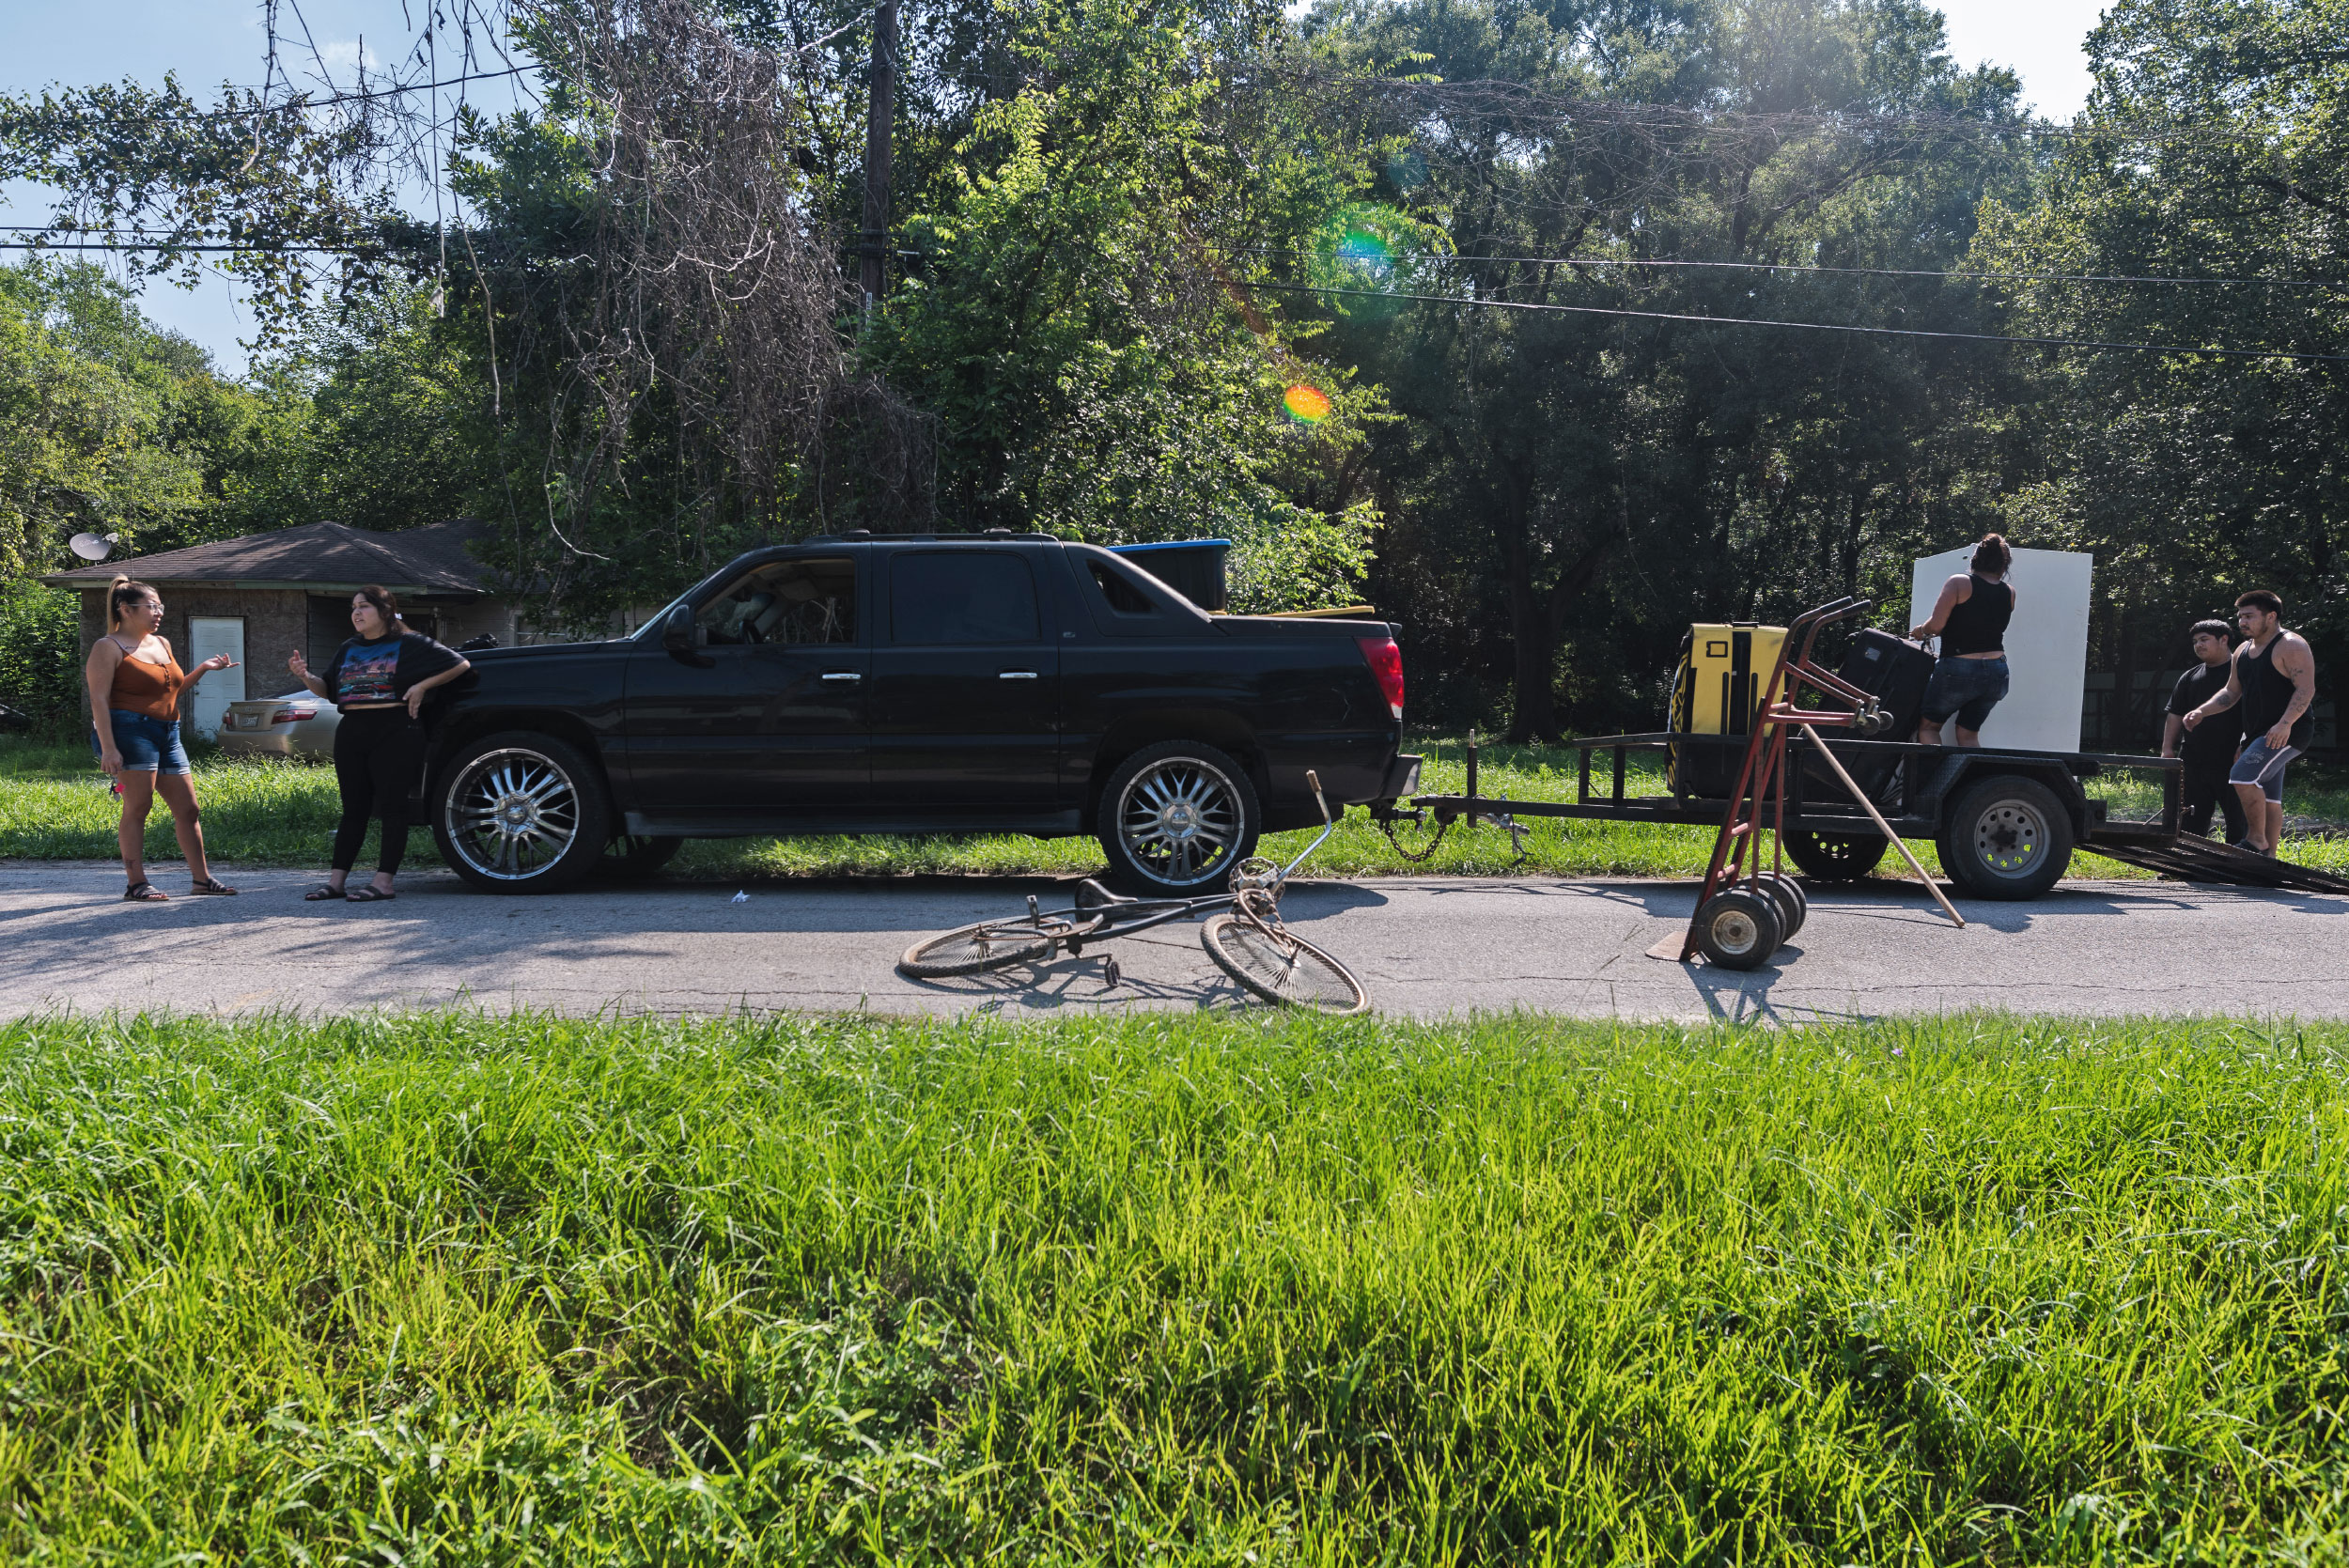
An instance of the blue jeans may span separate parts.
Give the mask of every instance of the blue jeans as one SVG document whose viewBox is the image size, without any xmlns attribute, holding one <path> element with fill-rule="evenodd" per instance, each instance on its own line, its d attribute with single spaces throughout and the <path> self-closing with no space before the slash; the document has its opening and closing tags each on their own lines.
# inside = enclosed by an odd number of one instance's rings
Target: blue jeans
<svg viewBox="0 0 2349 1568">
<path fill-rule="evenodd" d="M 130 710 L 109 709 L 108 717 L 116 749 L 121 759 L 123 770 L 182 775 L 192 774 L 192 766 L 181 745 L 179 722 L 160 720 Z M 102 758 L 102 748 L 94 728 L 90 737 L 94 754 Z"/>
<path fill-rule="evenodd" d="M 2008 693 L 2010 682 L 2009 662 L 2002 657 L 1996 659 L 1944 658 L 1936 662 L 1921 708 L 1924 721 L 1939 725 L 1955 714 L 1958 728 L 1978 732 L 1999 701 Z"/>
</svg>

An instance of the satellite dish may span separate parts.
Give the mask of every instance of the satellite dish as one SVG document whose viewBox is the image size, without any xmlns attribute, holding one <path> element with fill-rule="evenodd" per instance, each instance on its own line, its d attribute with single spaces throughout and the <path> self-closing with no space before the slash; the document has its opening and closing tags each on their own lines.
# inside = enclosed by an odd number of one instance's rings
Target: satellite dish
<svg viewBox="0 0 2349 1568">
<path fill-rule="evenodd" d="M 119 536 L 114 534 L 100 536 L 85 532 L 74 535 L 70 541 L 70 548 L 79 558 L 91 562 L 102 562 L 112 554 L 114 543 Z"/>
</svg>

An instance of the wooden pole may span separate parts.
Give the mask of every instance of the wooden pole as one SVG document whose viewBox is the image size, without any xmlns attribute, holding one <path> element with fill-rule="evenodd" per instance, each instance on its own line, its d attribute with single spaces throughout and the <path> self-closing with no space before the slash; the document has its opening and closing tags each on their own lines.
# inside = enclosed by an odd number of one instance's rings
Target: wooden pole
<svg viewBox="0 0 2349 1568">
<path fill-rule="evenodd" d="M 1882 832 L 1916 873 L 1942 908 L 1958 927 L 1963 928 L 1966 923 L 1898 835 L 1894 833 L 1863 791 L 1859 787 L 1812 726 L 1805 724 L 1800 726 L 1839 778 Z"/>
<path fill-rule="evenodd" d="M 860 237 L 861 276 L 864 310 L 870 314 L 882 295 L 889 217 L 894 85 L 897 70 L 897 0 L 881 0 L 875 14 L 872 35 L 863 227 Z"/>
</svg>

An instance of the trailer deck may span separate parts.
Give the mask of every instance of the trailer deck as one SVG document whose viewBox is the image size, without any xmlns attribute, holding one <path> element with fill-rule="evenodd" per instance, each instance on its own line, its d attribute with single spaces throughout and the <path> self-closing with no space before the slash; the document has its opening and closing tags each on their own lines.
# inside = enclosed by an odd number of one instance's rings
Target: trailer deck
<svg viewBox="0 0 2349 1568">
<path fill-rule="evenodd" d="M 1792 736 L 1783 822 L 1788 831 L 1830 839 L 1879 839 L 1872 820 L 1811 748 L 1823 743 L 1864 788 L 1894 831 L 1903 838 L 1939 840 L 1949 828 L 1948 805 L 1966 784 L 1990 774 L 2014 774 L 2046 783 L 2072 808 L 2077 846 L 2186 882 L 2349 893 L 2349 877 L 2281 862 L 2180 831 L 2182 765 L 2173 759 L 2121 754 L 1958 748 L 1840 737 L 1822 742 Z M 1470 745 L 1469 782 L 1463 794 L 1418 794 L 1380 814 L 1390 820 L 1406 815 L 1443 826 L 1461 821 L 1549 817 L 1719 828 L 1731 807 L 1726 794 L 1747 737 L 1656 732 L 1581 738 L 1566 743 L 1578 753 L 1576 794 L 1571 801 L 1485 798 L 1477 792 L 1475 748 Z M 1721 780 L 1720 793 L 1635 794 L 1633 789 L 1657 781 L 1647 759 L 1662 762 L 1663 779 Z"/>
</svg>

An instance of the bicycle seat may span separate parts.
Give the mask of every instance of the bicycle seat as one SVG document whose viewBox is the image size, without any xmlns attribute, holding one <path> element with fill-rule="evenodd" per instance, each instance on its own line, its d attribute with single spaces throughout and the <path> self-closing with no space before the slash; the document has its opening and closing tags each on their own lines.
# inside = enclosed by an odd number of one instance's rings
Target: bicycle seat
<svg viewBox="0 0 2349 1568">
<path fill-rule="evenodd" d="M 1075 907 L 1081 910 L 1098 909 L 1119 905 L 1136 903 L 1135 899 L 1115 893 L 1095 879 L 1087 878 L 1080 883 L 1075 895 Z"/>
</svg>

